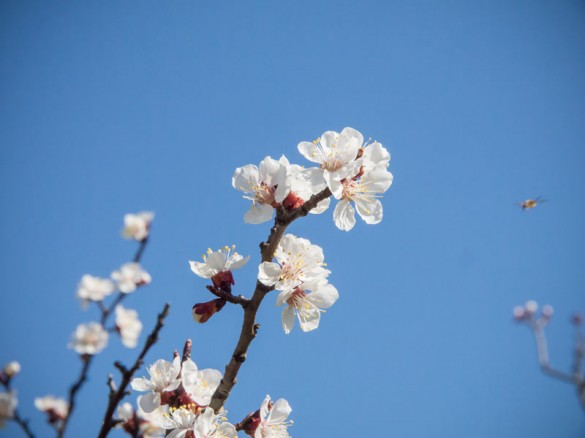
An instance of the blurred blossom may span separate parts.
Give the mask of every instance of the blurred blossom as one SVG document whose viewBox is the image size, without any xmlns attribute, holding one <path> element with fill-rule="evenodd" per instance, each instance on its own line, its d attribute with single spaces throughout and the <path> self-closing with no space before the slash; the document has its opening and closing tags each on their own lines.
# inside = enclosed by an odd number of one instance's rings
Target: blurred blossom
<svg viewBox="0 0 585 438">
<path fill-rule="evenodd" d="M 118 289 L 123 293 L 127 293 L 134 292 L 138 286 L 142 286 L 151 282 L 151 277 L 147 272 L 142 269 L 140 264 L 135 262 L 123 264 L 118 271 L 112 272 L 111 277 L 117 284 Z"/>
<path fill-rule="evenodd" d="M 0 428 L 4 427 L 6 420 L 13 418 L 15 410 L 18 404 L 15 390 L 10 392 L 0 392 Z"/>
<path fill-rule="evenodd" d="M 18 361 L 13 361 L 6 364 L 3 369 L 3 374 L 9 378 L 13 377 L 18 374 L 21 370 L 21 367 Z"/>
<path fill-rule="evenodd" d="M 123 237 L 127 239 L 133 239 L 138 241 L 142 241 L 148 237 L 151 224 L 154 218 L 154 212 L 140 212 L 136 214 L 126 214 L 124 217 L 124 227 L 122 231 Z"/>
<path fill-rule="evenodd" d="M 116 327 L 120 335 L 123 345 L 129 348 L 135 348 L 141 333 L 143 326 L 141 322 L 138 318 L 138 313 L 134 310 L 125 308 L 121 305 L 117 305 L 115 309 L 116 319 Z"/>
<path fill-rule="evenodd" d="M 82 277 L 77 289 L 77 297 L 82 300 L 82 306 L 86 308 L 88 301 L 95 301 L 93 302 L 103 301 L 105 297 L 111 294 L 115 289 L 115 285 L 111 280 L 92 276 L 87 274 Z"/>
<path fill-rule="evenodd" d="M 57 398 L 51 395 L 48 395 L 44 397 L 35 398 L 34 403 L 35 406 L 39 411 L 47 413 L 48 417 L 48 421 L 52 424 L 63 420 L 67 417 L 69 410 L 69 404 L 65 399 Z"/>
<path fill-rule="evenodd" d="M 107 346 L 108 340 L 108 333 L 99 322 L 89 322 L 91 323 L 78 325 L 72 337 L 72 341 L 68 344 L 69 348 L 73 348 L 76 352 L 83 355 L 84 354 L 93 355 L 99 353 Z"/>
</svg>

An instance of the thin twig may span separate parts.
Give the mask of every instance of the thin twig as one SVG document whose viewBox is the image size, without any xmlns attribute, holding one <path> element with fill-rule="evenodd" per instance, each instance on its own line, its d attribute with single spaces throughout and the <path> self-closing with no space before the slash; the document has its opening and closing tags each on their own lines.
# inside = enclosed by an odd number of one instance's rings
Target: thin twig
<svg viewBox="0 0 585 438">
<path fill-rule="evenodd" d="M 211 285 L 207 285 L 206 288 L 213 294 L 219 298 L 225 299 L 229 303 L 241 305 L 242 307 L 246 307 L 250 300 L 241 295 L 235 296 L 228 292 L 220 288 Z"/>
<path fill-rule="evenodd" d="M 79 378 L 71 387 L 69 391 L 69 405 L 68 412 L 65 418 L 57 429 L 57 438 L 63 438 L 70 418 L 75 406 L 75 399 L 76 395 L 81 388 L 83 384 L 87 379 L 87 374 L 92 361 L 94 357 L 93 355 L 82 355 L 83 365 Z M 106 308 L 101 301 L 98 306 L 102 314 L 100 320 L 101 325 L 105 327 L 105 325 L 109 316 L 118 304 L 124 299 L 127 294 L 119 292 L 118 295 L 112 303 Z M 137 263 L 141 260 L 145 248 L 148 242 L 148 237 L 142 240 L 141 240 L 138 248 L 132 260 Z"/>
<path fill-rule="evenodd" d="M 209 406 L 217 413 L 223 406 L 236 382 L 237 375 L 241 366 L 246 359 L 249 346 L 256 336 L 259 326 L 256 322 L 256 314 L 260 305 L 266 294 L 274 289 L 257 281 L 253 295 L 244 308 L 244 317 L 240 336 L 229 362 L 226 366 L 224 375 L 218 387 L 213 395 Z M 281 206 L 276 209 L 276 217 L 267 241 L 260 244 L 262 262 L 272 261 L 274 254 L 283 235 L 289 225 L 298 218 L 306 216 L 318 203 L 331 196 L 331 191 L 327 188 L 312 196 L 304 205 L 289 213 Z"/>
<path fill-rule="evenodd" d="M 552 367 L 549 361 L 547 342 L 543 327 L 538 321 L 530 320 L 530 326 L 533 332 L 535 339 L 537 348 L 538 362 L 540 367 L 544 373 L 559 380 L 569 383 L 575 383 L 575 379 L 572 375 L 556 369 Z"/>
<path fill-rule="evenodd" d="M 82 369 L 78 378 L 76 382 L 71 386 L 69 390 L 68 401 L 68 406 L 69 406 L 67 414 L 57 429 L 57 438 L 62 438 L 63 437 L 70 418 L 73 412 L 76 405 L 75 402 L 76 402 L 75 398 L 78 392 L 81 388 L 83 384 L 87 379 L 87 376 L 93 357 L 94 356 L 85 354 L 80 356 L 83 363 Z"/>
<path fill-rule="evenodd" d="M 164 321 L 168 314 L 170 305 L 166 303 L 163 309 L 157 318 L 157 323 L 148 337 L 142 350 L 131 369 L 127 369 L 121 364 L 116 362 L 116 367 L 122 372 L 122 379 L 116 392 L 110 394 L 109 401 L 103 420 L 102 427 L 97 438 L 105 438 L 117 422 L 113 417 L 115 409 L 126 394 L 126 389 L 136 371 L 142 366 L 144 358 L 150 349 L 158 341 L 158 335 L 164 324 Z"/>
</svg>

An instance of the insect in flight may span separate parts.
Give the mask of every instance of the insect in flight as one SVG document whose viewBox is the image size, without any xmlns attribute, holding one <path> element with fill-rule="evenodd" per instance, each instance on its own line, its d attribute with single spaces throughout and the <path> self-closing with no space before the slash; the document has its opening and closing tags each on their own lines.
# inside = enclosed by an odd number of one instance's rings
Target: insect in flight
<svg viewBox="0 0 585 438">
<path fill-rule="evenodd" d="M 518 204 L 524 211 L 527 210 L 535 208 L 538 205 L 546 201 L 545 199 L 544 199 L 540 196 L 537 197 L 533 199 L 527 199 Z"/>
</svg>

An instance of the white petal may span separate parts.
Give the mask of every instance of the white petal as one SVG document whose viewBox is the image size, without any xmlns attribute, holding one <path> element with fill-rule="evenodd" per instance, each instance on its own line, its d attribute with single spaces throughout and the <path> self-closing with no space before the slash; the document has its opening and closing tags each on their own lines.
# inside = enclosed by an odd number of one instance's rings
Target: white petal
<svg viewBox="0 0 585 438">
<path fill-rule="evenodd" d="M 273 210 L 273 206 L 266 204 L 254 203 L 250 208 L 244 215 L 244 222 L 251 224 L 259 224 L 268 221 L 272 218 Z"/>
<path fill-rule="evenodd" d="M 271 410 L 268 418 L 268 422 L 271 423 L 273 422 L 276 423 L 284 422 L 290 414 L 292 410 L 287 400 L 283 399 L 278 399 L 274 404 Z"/>
<path fill-rule="evenodd" d="M 210 278 L 214 275 L 210 267 L 205 263 L 198 262 L 194 261 L 189 261 L 191 269 L 195 274 L 202 278 Z"/>
<path fill-rule="evenodd" d="M 309 212 L 312 214 L 320 214 L 327 210 L 329 208 L 331 199 L 327 198 L 317 204 L 315 208 L 314 208 Z"/>
<path fill-rule="evenodd" d="M 243 257 L 239 255 L 232 257 L 232 261 L 229 267 L 230 270 L 234 269 L 238 269 L 242 267 L 249 261 L 250 257 L 249 255 L 245 257 Z"/>
<path fill-rule="evenodd" d="M 333 214 L 335 224 L 340 230 L 347 231 L 351 230 L 354 226 L 356 222 L 355 217 L 355 210 L 347 200 L 342 200 L 337 204 Z"/>
<path fill-rule="evenodd" d="M 254 165 L 245 165 L 247 166 L 240 167 L 236 169 L 232 177 L 232 186 L 236 189 L 247 193 L 253 190 L 251 186 L 259 185 L 259 173 L 258 168 Z"/>
<path fill-rule="evenodd" d="M 318 146 L 314 143 L 305 141 L 298 144 L 297 148 L 302 155 L 308 160 L 312 162 L 318 163 L 322 163 L 324 161 L 323 156 Z"/>
<path fill-rule="evenodd" d="M 285 334 L 289 334 L 294 326 L 295 316 L 293 311 L 292 306 L 287 306 L 287 307 L 283 309 L 282 316 L 282 326 L 285 333 Z"/>
<path fill-rule="evenodd" d="M 302 331 L 306 332 L 314 330 L 318 328 L 320 320 L 321 312 L 315 307 L 308 308 L 302 308 L 301 311 L 297 311 L 298 320 Z"/>
<path fill-rule="evenodd" d="M 131 382 L 131 387 L 136 391 L 149 391 L 153 389 L 153 385 L 151 384 L 150 380 L 143 378 L 134 378 Z"/>
<path fill-rule="evenodd" d="M 285 291 L 287 290 L 283 291 L 282 291 L 278 294 L 277 299 L 275 305 L 278 306 L 282 306 L 290 297 L 292 292 L 291 290 Z"/>
<path fill-rule="evenodd" d="M 357 211 L 361 218 L 368 224 L 375 224 L 380 223 L 383 217 L 383 206 L 379 200 L 375 199 L 370 203 L 362 203 L 356 204 Z"/>
<path fill-rule="evenodd" d="M 213 270 L 217 272 L 222 271 L 226 269 L 226 260 L 224 255 L 219 251 L 213 252 L 207 256 L 206 264 Z"/>
<path fill-rule="evenodd" d="M 330 307 L 336 302 L 339 297 L 338 291 L 332 284 L 327 284 L 322 286 L 308 295 L 307 299 L 320 309 L 325 309 Z"/>
<path fill-rule="evenodd" d="M 150 413 L 157 409 L 160 405 L 160 394 L 157 392 L 153 393 L 147 394 L 140 399 L 140 408 L 146 413 Z"/>
<path fill-rule="evenodd" d="M 381 165 L 385 167 L 388 167 L 390 159 L 390 154 L 387 149 L 377 142 L 375 142 L 364 148 L 363 158 L 365 162 L 368 167 L 371 167 Z"/>
<path fill-rule="evenodd" d="M 269 286 L 273 286 L 279 281 L 282 270 L 278 264 L 271 262 L 262 262 L 259 266 L 258 280 L 265 285 Z"/>
<path fill-rule="evenodd" d="M 219 434 L 219 437 L 224 438 L 237 438 L 238 436 L 237 432 L 235 428 L 232 424 L 225 422 L 221 424 L 220 424 L 215 434 L 215 435 Z"/>
</svg>

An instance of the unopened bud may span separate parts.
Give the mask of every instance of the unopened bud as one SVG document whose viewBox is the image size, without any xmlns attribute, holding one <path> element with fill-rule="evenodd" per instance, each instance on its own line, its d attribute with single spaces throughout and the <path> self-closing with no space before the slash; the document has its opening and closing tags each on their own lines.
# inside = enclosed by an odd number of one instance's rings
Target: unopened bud
<svg viewBox="0 0 585 438">
<path fill-rule="evenodd" d="M 528 314 L 534 314 L 538 309 L 538 305 L 536 301 L 532 300 L 528 301 L 527 301 L 525 305 L 525 309 Z"/>
<path fill-rule="evenodd" d="M 225 299 L 219 298 L 208 302 L 195 304 L 192 310 L 194 320 L 199 323 L 204 323 L 216 313 L 220 311 L 226 303 Z"/>
<path fill-rule="evenodd" d="M 513 310 L 513 315 L 514 319 L 518 321 L 522 321 L 525 317 L 525 308 L 521 306 L 515 306 Z"/>
<path fill-rule="evenodd" d="M 15 376 L 16 375 L 21 371 L 21 367 L 19 363 L 16 361 L 12 361 L 5 365 L 4 369 L 3 370 L 4 375 L 5 375 L 10 378 Z"/>
</svg>

